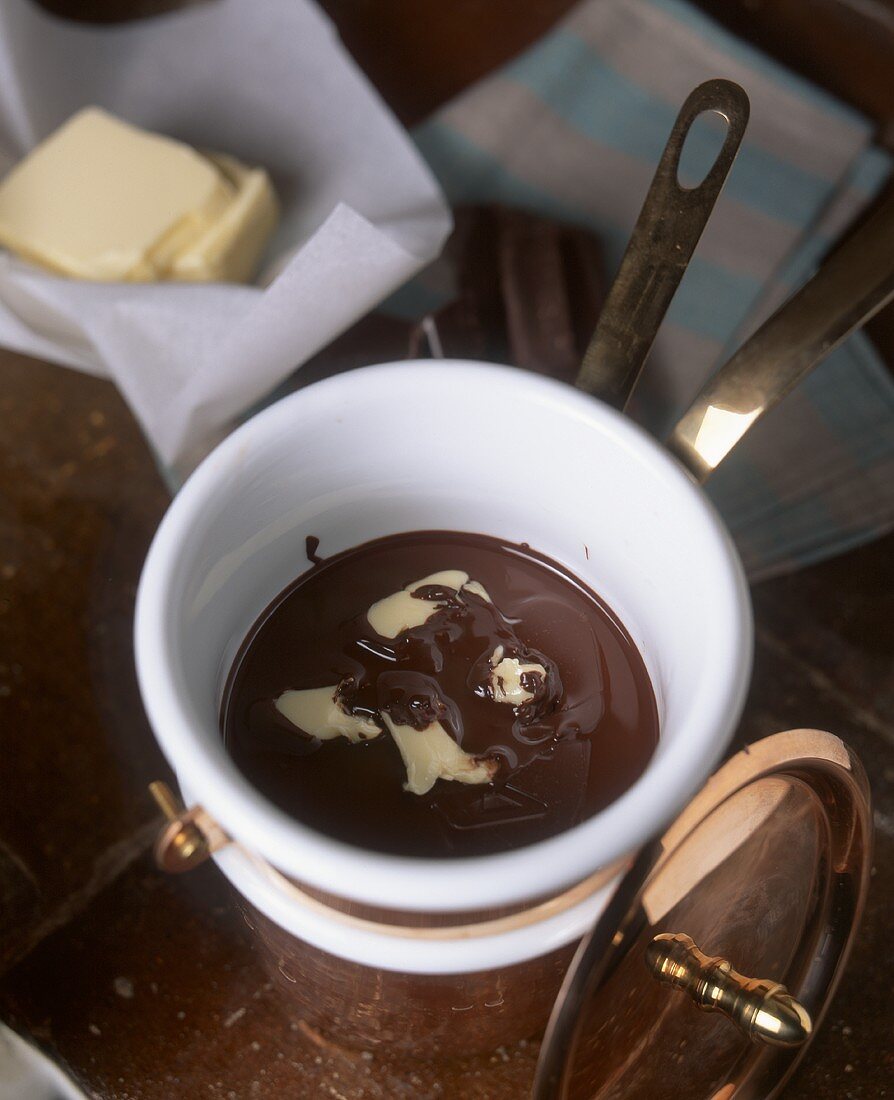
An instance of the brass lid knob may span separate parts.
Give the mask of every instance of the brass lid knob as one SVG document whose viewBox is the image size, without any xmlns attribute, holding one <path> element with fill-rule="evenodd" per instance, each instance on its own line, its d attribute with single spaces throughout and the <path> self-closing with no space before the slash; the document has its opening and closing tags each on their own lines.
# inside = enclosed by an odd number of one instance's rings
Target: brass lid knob
<svg viewBox="0 0 894 1100">
<path fill-rule="evenodd" d="M 701 1010 L 720 1012 L 732 1021 L 753 1041 L 780 1047 L 796 1047 L 802 1045 L 812 1033 L 812 1022 L 807 1010 L 779 983 L 761 979 L 748 978 L 734 970 L 730 962 L 720 957 L 705 956 L 688 935 L 663 933 L 655 936 L 646 948 L 646 964 L 657 980 L 687 993 Z"/>
</svg>

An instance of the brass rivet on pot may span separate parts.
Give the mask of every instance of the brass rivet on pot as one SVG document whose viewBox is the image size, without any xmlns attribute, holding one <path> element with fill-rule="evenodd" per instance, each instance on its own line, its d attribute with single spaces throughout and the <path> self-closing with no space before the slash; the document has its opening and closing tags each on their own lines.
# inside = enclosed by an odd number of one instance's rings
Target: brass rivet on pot
<svg viewBox="0 0 894 1100">
<path fill-rule="evenodd" d="M 186 809 L 164 782 L 156 781 L 149 784 L 150 793 L 165 817 L 167 822 L 158 837 L 154 849 L 154 855 L 157 865 L 163 870 L 170 873 L 179 873 L 192 869 L 205 861 L 214 852 L 229 842 L 227 836 L 200 805 Z"/>
</svg>

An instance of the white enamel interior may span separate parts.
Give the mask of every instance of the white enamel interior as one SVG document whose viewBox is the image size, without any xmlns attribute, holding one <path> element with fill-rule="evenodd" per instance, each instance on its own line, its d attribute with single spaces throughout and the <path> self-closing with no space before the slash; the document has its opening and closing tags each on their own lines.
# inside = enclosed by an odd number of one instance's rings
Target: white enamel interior
<svg viewBox="0 0 894 1100">
<path fill-rule="evenodd" d="M 158 530 L 144 569 L 137 601 L 136 648 L 140 688 L 155 734 L 182 784 L 234 838 L 291 876 L 336 894 L 393 908 L 449 911 L 508 904 L 565 887 L 638 847 L 669 821 L 709 774 L 736 727 L 750 673 L 752 616 L 742 570 L 726 530 L 699 488 L 664 450 L 622 415 L 568 386 L 510 368 L 464 361 L 419 361 L 365 368 L 314 385 L 269 407 L 231 435 L 202 464 L 178 494 Z M 294 821 L 265 800 L 237 771 L 224 749 L 217 722 L 222 688 L 233 655 L 260 611 L 306 566 L 304 536 L 317 535 L 324 556 L 399 531 L 434 528 L 482 532 L 528 543 L 575 571 L 616 610 L 643 654 L 656 691 L 661 719 L 660 746 L 642 778 L 609 808 L 560 836 L 504 854 L 460 860 L 424 860 L 381 855 L 337 842 Z M 218 860 L 225 873 L 245 892 L 253 888 L 245 857 L 234 847 Z"/>
</svg>

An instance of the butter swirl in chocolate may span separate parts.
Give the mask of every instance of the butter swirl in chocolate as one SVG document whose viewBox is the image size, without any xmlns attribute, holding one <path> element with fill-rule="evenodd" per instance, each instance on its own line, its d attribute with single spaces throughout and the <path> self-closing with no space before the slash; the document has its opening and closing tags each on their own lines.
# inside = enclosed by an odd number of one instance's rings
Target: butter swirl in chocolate
<svg viewBox="0 0 894 1100">
<path fill-rule="evenodd" d="M 317 563 L 276 600 L 253 628 L 232 671 L 224 702 L 224 735 L 236 763 L 261 791 L 293 816 L 340 839 L 379 850 L 421 855 L 460 855 L 502 850 L 549 836 L 596 812 L 627 788 L 645 767 L 657 741 L 657 719 L 651 686 L 637 650 L 615 617 L 587 587 L 556 564 L 529 549 L 484 536 L 442 532 L 417 532 L 381 539 Z"/>
</svg>

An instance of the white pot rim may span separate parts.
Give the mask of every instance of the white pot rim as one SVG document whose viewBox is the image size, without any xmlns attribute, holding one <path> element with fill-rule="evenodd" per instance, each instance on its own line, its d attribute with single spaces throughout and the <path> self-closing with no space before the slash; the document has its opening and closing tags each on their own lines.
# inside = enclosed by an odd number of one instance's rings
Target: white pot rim
<svg viewBox="0 0 894 1100">
<path fill-rule="evenodd" d="M 135 633 L 137 671 L 143 700 L 159 744 L 180 779 L 228 834 L 293 878 L 333 893 L 392 909 L 451 912 L 511 904 L 562 889 L 638 847 L 662 828 L 708 776 L 725 748 L 739 718 L 750 677 L 752 637 L 751 605 L 741 564 L 725 526 L 705 496 L 685 470 L 643 430 L 605 404 L 565 384 L 513 368 L 471 361 L 443 360 L 383 364 L 336 376 L 290 395 L 259 413 L 226 438 L 193 473 L 171 504 L 150 547 L 137 594 Z M 254 440 L 283 425 L 298 423 L 332 402 L 333 392 L 350 392 L 351 401 L 362 401 L 365 388 L 445 374 L 460 393 L 468 386 L 492 386 L 505 394 L 507 375 L 534 393 L 543 404 L 595 429 L 647 470 L 665 493 L 675 494 L 701 525 L 698 536 L 704 557 L 722 579 L 716 590 L 717 611 L 731 626 L 708 656 L 702 681 L 692 702 L 685 738 L 678 738 L 619 799 L 597 814 L 562 834 L 506 853 L 458 859 L 422 859 L 376 853 L 339 842 L 296 821 L 268 802 L 241 774 L 222 747 L 210 744 L 179 685 L 170 642 L 172 602 L 179 552 L 196 517 L 217 499 L 230 471 L 250 452 Z"/>
</svg>

